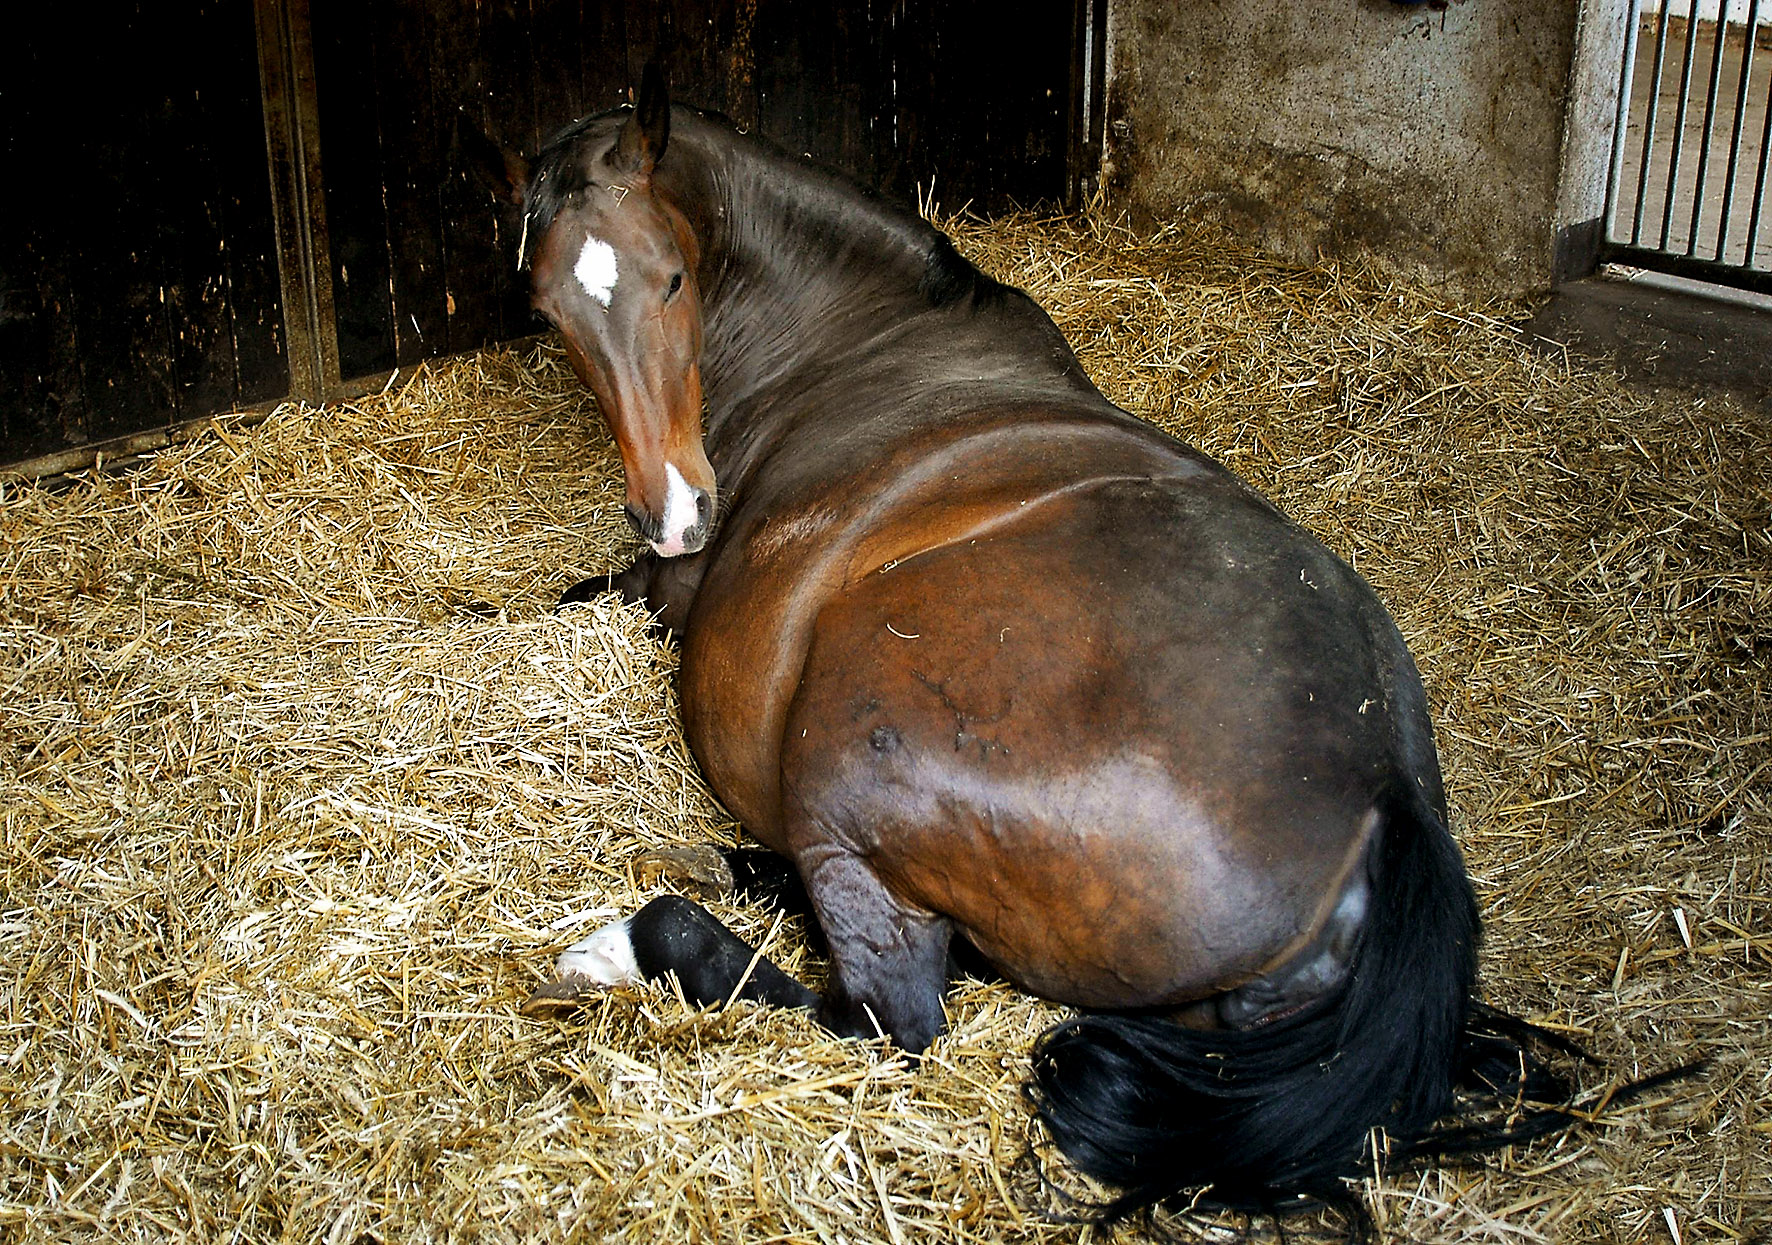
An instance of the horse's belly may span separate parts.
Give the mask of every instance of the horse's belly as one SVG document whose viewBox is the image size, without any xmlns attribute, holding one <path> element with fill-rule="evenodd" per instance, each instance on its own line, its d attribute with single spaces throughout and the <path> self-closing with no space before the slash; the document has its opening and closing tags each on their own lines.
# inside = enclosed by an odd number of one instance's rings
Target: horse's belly
<svg viewBox="0 0 1772 1245">
<path fill-rule="evenodd" d="M 1087 535 L 1094 520 L 1087 515 L 932 552 L 861 583 L 822 608 L 784 735 L 782 758 L 783 845 L 797 853 L 834 841 L 864 857 L 902 901 L 952 917 L 1006 974 L 1046 996 L 1099 1007 L 1176 1003 L 1231 987 L 1264 970 L 1311 935 L 1360 854 L 1376 792 L 1392 770 L 1384 703 L 1366 630 L 1321 583 L 1336 563 L 1307 539 L 1298 544 L 1308 566 L 1268 558 L 1249 584 L 1179 532 L 1162 567 Z"/>
</svg>

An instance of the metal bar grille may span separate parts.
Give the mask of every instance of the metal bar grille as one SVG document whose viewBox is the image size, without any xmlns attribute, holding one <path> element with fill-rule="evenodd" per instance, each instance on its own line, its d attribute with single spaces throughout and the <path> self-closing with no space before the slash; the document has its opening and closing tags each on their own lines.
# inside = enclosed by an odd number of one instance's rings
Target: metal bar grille
<svg viewBox="0 0 1772 1245">
<path fill-rule="evenodd" d="M 1766 194 L 1772 138 L 1772 0 L 1634 0 L 1621 71 L 1619 118 L 1614 136 L 1606 205 L 1607 233 L 1600 258 L 1772 293 L 1772 231 L 1767 230 Z"/>
</svg>

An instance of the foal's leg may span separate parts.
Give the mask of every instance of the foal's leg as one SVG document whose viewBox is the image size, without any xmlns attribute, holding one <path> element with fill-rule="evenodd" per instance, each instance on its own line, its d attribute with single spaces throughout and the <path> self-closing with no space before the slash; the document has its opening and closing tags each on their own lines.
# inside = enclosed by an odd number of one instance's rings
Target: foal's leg
<svg viewBox="0 0 1772 1245">
<path fill-rule="evenodd" d="M 732 875 L 736 892 L 773 909 L 791 915 L 805 918 L 816 928 L 816 921 L 813 905 L 797 868 L 787 857 L 766 848 L 718 848 Z"/>
<path fill-rule="evenodd" d="M 653 554 L 647 553 L 642 555 L 622 571 L 595 576 L 575 583 L 561 594 L 558 604 L 562 606 L 578 603 L 587 603 L 599 596 L 611 593 L 620 593 L 625 603 L 644 602 L 651 575 L 650 562 L 656 560 Z"/>
<path fill-rule="evenodd" d="M 700 898 L 741 897 L 804 920 L 813 949 L 822 954 L 826 948 L 811 902 L 797 869 L 789 859 L 769 849 L 724 847 L 707 844 L 661 848 L 643 853 L 636 861 L 637 875 L 646 884 L 665 877 Z"/>
</svg>

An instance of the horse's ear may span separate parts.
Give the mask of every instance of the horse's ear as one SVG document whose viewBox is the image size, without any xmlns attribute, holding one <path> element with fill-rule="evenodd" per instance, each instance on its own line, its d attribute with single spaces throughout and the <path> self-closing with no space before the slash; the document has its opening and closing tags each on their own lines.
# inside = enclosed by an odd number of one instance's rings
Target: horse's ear
<svg viewBox="0 0 1772 1245">
<path fill-rule="evenodd" d="M 648 176 L 663 155 L 669 138 L 670 108 L 666 75 L 659 61 L 651 60 L 645 65 L 637 106 L 624 122 L 608 161 L 618 173 L 636 178 Z"/>
<path fill-rule="evenodd" d="M 504 147 L 493 139 L 475 122 L 468 118 L 464 110 L 457 111 L 450 143 L 453 160 L 469 167 L 477 178 L 500 200 L 520 207 L 524 204 L 530 173 L 528 161 L 517 151 Z"/>
</svg>

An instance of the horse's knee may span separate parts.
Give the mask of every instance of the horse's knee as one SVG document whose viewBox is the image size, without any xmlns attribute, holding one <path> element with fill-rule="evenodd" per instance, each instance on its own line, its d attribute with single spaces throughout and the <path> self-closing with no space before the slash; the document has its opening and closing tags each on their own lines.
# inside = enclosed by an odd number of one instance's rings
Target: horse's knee
<svg viewBox="0 0 1772 1245">
<path fill-rule="evenodd" d="M 941 986 L 928 980 L 895 983 L 896 988 L 881 990 L 877 981 L 870 983 L 866 998 L 838 986 L 829 989 L 817 1013 L 820 1024 L 838 1036 L 870 1040 L 888 1036 L 901 1051 L 915 1056 L 924 1053 L 945 1027 L 946 1019 Z"/>
</svg>

